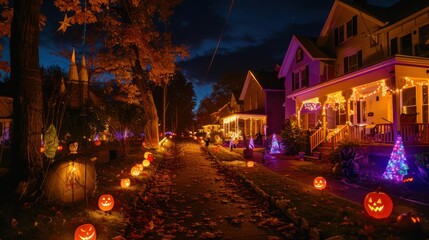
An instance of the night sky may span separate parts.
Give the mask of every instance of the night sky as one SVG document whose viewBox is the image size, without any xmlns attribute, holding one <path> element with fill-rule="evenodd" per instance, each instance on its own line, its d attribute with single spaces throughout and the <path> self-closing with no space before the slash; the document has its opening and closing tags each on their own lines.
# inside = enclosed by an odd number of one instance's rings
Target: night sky
<svg viewBox="0 0 429 240">
<path fill-rule="evenodd" d="M 243 73 L 243 78 L 248 69 L 258 69 L 273 70 L 276 64 L 280 65 L 293 34 L 317 37 L 323 26 L 334 0 L 191 0 L 182 0 L 171 19 L 171 27 L 175 44 L 187 45 L 191 57 L 178 64 L 189 80 L 194 82 L 198 100 L 211 93 L 211 85 L 224 75 L 232 71 L 239 71 Z M 48 17 L 48 23 L 41 33 L 40 42 L 40 65 L 47 66 L 56 64 L 68 69 L 69 61 L 63 57 L 56 56 L 59 49 L 73 46 L 78 49 L 82 41 L 79 37 L 70 37 L 70 33 L 63 34 L 55 30 L 59 27 L 59 22 L 50 19 L 62 19 L 63 15 L 53 6 L 45 2 L 42 12 Z M 369 3 L 387 6 L 399 0 L 368 0 Z M 213 62 L 209 69 L 210 62 L 223 30 L 223 34 Z M 8 46 L 5 46 L 4 58 L 9 59 Z M 232 8 L 227 22 L 226 19 L 232 3 Z"/>
</svg>

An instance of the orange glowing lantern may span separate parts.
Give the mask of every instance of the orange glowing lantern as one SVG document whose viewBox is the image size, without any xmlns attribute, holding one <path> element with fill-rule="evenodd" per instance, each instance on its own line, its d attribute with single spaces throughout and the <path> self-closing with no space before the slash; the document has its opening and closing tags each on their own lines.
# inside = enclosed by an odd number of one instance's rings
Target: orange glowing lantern
<svg viewBox="0 0 429 240">
<path fill-rule="evenodd" d="M 100 146 L 101 145 L 101 141 L 100 140 L 96 140 L 95 142 L 94 140 L 94 145 L 96 146 Z"/>
<path fill-rule="evenodd" d="M 102 195 L 101 195 L 98 201 L 98 205 L 100 209 L 100 210 L 105 211 L 109 211 L 113 209 L 114 205 L 114 199 L 112 195 L 108 194 L 104 194 Z"/>
<path fill-rule="evenodd" d="M 393 203 L 391 199 L 386 193 L 380 192 L 371 192 L 366 195 L 366 196 L 364 200 L 364 206 L 367 213 L 372 217 L 377 219 L 381 219 L 388 218 L 390 215 L 393 209 Z"/>
<path fill-rule="evenodd" d="M 91 224 L 87 223 L 79 226 L 76 228 L 74 236 L 74 240 L 95 240 L 96 238 L 96 232 L 95 227 Z"/>
<path fill-rule="evenodd" d="M 148 159 L 148 156 L 151 155 L 151 152 L 145 152 L 144 155 L 144 159 Z"/>
<path fill-rule="evenodd" d="M 327 183 L 325 178 L 323 177 L 320 176 L 316 177 L 313 181 L 313 185 L 316 189 L 321 190 L 325 189 Z"/>
<path fill-rule="evenodd" d="M 145 160 L 144 159 L 142 163 L 143 167 L 149 167 L 150 165 L 150 161 L 146 159 Z"/>
<path fill-rule="evenodd" d="M 138 176 L 140 173 L 140 168 L 136 166 L 133 166 L 131 169 L 131 175 L 134 176 Z"/>
<path fill-rule="evenodd" d="M 254 162 L 252 161 L 247 161 L 246 165 L 248 165 L 246 166 L 250 168 L 254 167 Z"/>
<path fill-rule="evenodd" d="M 130 185 L 130 179 L 128 178 L 122 178 L 120 183 L 122 188 L 128 188 Z"/>
<path fill-rule="evenodd" d="M 143 164 L 136 164 L 135 166 L 139 168 L 141 172 L 142 170 L 143 172 L 144 167 Z"/>
<path fill-rule="evenodd" d="M 40 153 L 43 153 L 45 151 L 45 147 L 42 145 L 40 148 Z"/>
</svg>

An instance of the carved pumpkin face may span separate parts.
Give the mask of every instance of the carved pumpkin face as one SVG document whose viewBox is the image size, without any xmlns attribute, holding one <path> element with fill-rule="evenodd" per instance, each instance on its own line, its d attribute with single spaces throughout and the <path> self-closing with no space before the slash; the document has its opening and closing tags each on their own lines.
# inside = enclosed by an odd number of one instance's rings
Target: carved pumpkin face
<svg viewBox="0 0 429 240">
<path fill-rule="evenodd" d="M 145 160 L 144 159 L 142 163 L 143 167 L 149 167 L 150 165 L 150 161 L 146 159 Z"/>
<path fill-rule="evenodd" d="M 128 178 L 122 178 L 120 183 L 122 188 L 128 188 L 130 185 L 130 179 Z"/>
<path fill-rule="evenodd" d="M 140 168 L 136 166 L 133 166 L 131 169 L 131 175 L 134 176 L 138 176 L 140 173 Z"/>
<path fill-rule="evenodd" d="M 409 175 L 405 175 L 402 180 L 405 184 L 406 183 L 413 182 L 414 178 L 413 180 L 413 176 Z"/>
<path fill-rule="evenodd" d="M 254 162 L 252 161 L 247 161 L 247 165 L 246 163 L 247 167 L 251 168 L 254 167 Z"/>
<path fill-rule="evenodd" d="M 397 217 L 397 222 L 396 220 L 395 226 L 405 231 L 411 232 L 415 232 L 419 230 L 421 226 L 420 218 L 410 211 L 411 212 L 405 213 L 403 213 Z"/>
<path fill-rule="evenodd" d="M 381 219 L 389 217 L 393 209 L 393 203 L 390 197 L 386 194 L 382 192 L 371 192 L 366 195 L 366 196 L 364 200 L 364 206 L 366 211 L 370 216 L 375 218 L 377 219 Z"/>
<path fill-rule="evenodd" d="M 93 225 L 91 224 L 85 224 L 78 226 L 75 231 L 74 240 L 95 240 L 96 238 L 96 231 Z"/>
<path fill-rule="evenodd" d="M 316 177 L 313 181 L 313 186 L 317 189 L 319 190 L 323 190 L 326 186 L 327 183 L 325 178 L 320 176 L 318 177 Z"/>
<path fill-rule="evenodd" d="M 108 194 L 104 194 L 102 195 L 101 195 L 98 201 L 98 205 L 100 209 L 100 210 L 105 211 L 109 211 L 113 209 L 114 205 L 114 199 L 112 195 Z"/>
</svg>

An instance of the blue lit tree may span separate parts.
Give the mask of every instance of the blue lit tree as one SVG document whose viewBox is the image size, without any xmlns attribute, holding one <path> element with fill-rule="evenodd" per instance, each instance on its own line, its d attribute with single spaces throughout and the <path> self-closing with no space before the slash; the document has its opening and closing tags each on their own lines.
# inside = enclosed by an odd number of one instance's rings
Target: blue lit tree
<svg viewBox="0 0 429 240">
<path fill-rule="evenodd" d="M 408 175 L 407 174 L 409 168 L 406 161 L 405 152 L 401 136 L 398 136 L 386 168 L 385 172 L 383 173 L 383 177 L 386 179 L 393 179 L 397 181 L 402 181 L 404 175 Z"/>
</svg>

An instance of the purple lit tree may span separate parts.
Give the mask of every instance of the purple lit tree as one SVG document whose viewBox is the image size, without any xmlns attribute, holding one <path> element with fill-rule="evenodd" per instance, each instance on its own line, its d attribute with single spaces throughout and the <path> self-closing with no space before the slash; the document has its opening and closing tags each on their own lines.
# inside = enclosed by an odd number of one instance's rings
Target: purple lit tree
<svg viewBox="0 0 429 240">
<path fill-rule="evenodd" d="M 402 181 L 404 175 L 406 175 L 409 168 L 406 161 L 405 153 L 403 144 L 401 136 L 398 136 L 386 168 L 385 172 L 383 173 L 383 177 L 386 179 L 393 179 L 397 181 Z"/>
<path fill-rule="evenodd" d="M 249 141 L 248 147 L 249 149 L 253 149 L 254 147 L 254 141 L 252 137 L 251 137 Z"/>
<path fill-rule="evenodd" d="M 276 137 L 276 134 L 273 133 L 271 146 L 270 153 L 272 154 L 276 153 L 280 153 L 281 152 L 281 148 L 278 141 Z"/>
</svg>

